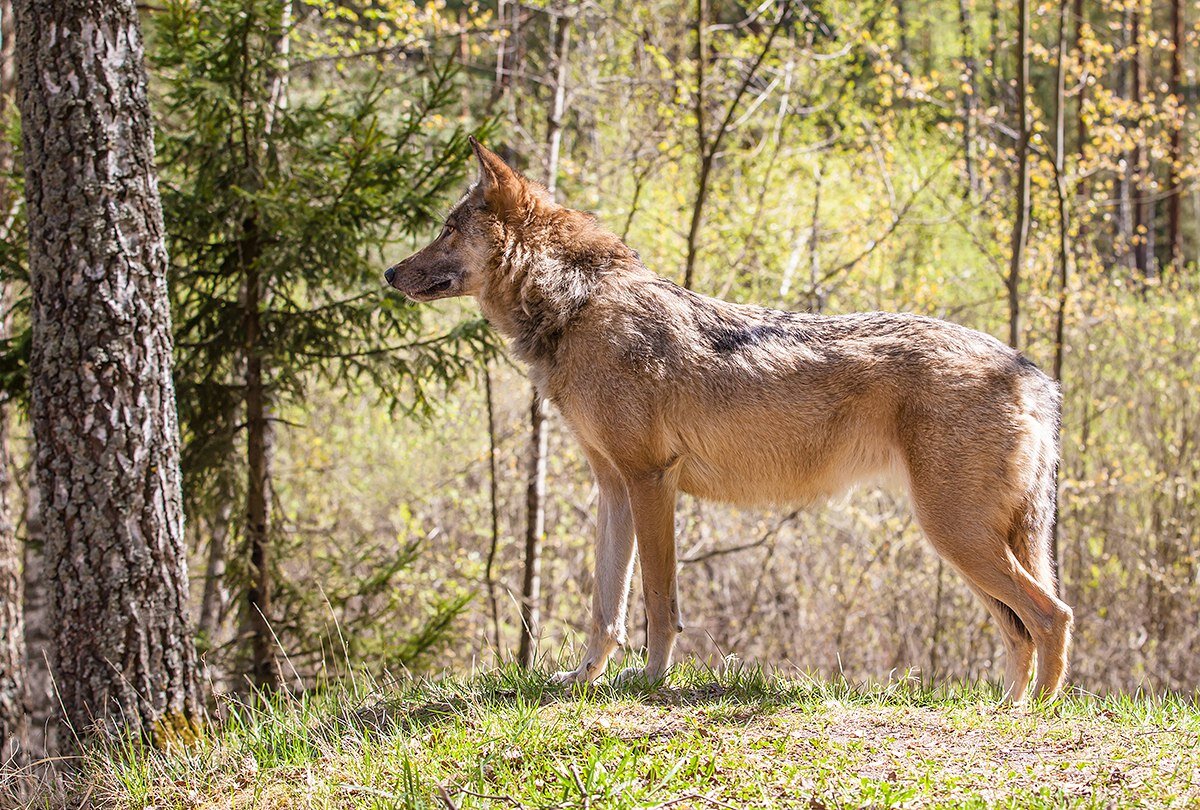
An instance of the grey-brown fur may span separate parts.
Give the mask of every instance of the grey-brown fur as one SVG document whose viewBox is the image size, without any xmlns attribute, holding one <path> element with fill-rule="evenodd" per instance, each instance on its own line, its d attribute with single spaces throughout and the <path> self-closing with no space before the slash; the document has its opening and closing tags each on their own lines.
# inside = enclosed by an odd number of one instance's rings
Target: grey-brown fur
<svg viewBox="0 0 1200 810">
<path fill-rule="evenodd" d="M 509 339 L 543 394 L 553 399 L 589 459 L 600 489 L 593 614 L 587 651 L 578 669 L 559 674 L 562 681 L 592 680 L 624 638 L 625 613 L 636 535 L 649 623 L 648 661 L 643 674 L 653 679 L 665 673 L 680 625 L 675 572 L 674 505 L 678 491 L 739 504 L 810 503 L 869 479 L 893 480 L 909 489 L 918 519 L 938 552 L 962 573 L 999 625 L 1008 655 L 1005 694 L 1010 701 L 1022 698 L 1038 651 L 1037 693 L 1048 698 L 1058 692 L 1065 670 L 1073 614 L 1056 596 L 1051 551 L 1060 398 L 1056 385 L 1021 356 L 990 336 L 938 320 L 911 315 L 874 313 L 827 317 L 730 304 L 685 290 L 647 271 L 635 253 L 590 216 L 555 205 L 540 187 L 516 174 L 492 153 L 475 143 L 481 178 L 448 216 L 448 228 L 431 245 L 388 270 L 389 283 L 417 301 L 472 294 L 494 326 Z"/>
</svg>

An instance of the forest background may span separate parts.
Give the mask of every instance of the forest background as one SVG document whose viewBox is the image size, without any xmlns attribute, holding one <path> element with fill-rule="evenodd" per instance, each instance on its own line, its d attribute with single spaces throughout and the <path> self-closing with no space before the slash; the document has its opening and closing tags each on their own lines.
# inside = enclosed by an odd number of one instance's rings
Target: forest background
<svg viewBox="0 0 1200 810">
<path fill-rule="evenodd" d="M 576 642 L 588 623 L 595 489 L 581 453 L 468 300 L 417 309 L 383 286 L 382 270 L 427 240 L 474 172 L 465 136 L 474 132 L 571 207 L 592 211 L 656 272 L 711 296 L 807 312 L 902 310 L 945 318 L 1004 338 L 1060 381 L 1065 396 L 1057 548 L 1062 594 L 1077 616 L 1071 682 L 1085 691 L 1192 690 L 1200 680 L 1200 380 L 1193 365 L 1200 342 L 1200 193 L 1194 164 L 1198 6 L 1179 0 L 985 4 L 967 0 L 588 2 L 301 2 L 297 0 L 172 0 L 141 5 L 167 246 L 192 616 L 201 684 L 208 695 L 259 687 L 301 689 L 348 672 L 465 671 L 511 658 L 539 665 Z M 686 626 L 678 654 L 715 662 L 739 659 L 864 681 L 913 668 L 923 679 L 996 677 L 1001 642 L 966 587 L 928 548 L 901 497 L 869 488 L 825 508 L 742 511 L 685 498 L 677 515 Z M 4 283 L 5 590 L 25 629 L 3 639 L 22 662 L 33 737 L 55 711 L 48 576 L 28 418 L 29 291 L 21 135 L 10 46 L 5 46 L 1 272 Z M 643 641 L 640 605 L 633 599 L 631 645 Z"/>
</svg>

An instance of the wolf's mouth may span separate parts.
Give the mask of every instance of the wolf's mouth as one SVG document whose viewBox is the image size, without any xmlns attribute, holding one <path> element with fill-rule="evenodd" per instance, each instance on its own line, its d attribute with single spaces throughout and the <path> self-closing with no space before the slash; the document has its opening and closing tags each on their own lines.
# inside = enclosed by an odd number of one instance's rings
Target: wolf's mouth
<svg viewBox="0 0 1200 810">
<path fill-rule="evenodd" d="M 447 290 L 452 286 L 452 280 L 446 279 L 421 290 L 416 293 L 416 297 L 425 297 L 434 296 Z"/>
</svg>

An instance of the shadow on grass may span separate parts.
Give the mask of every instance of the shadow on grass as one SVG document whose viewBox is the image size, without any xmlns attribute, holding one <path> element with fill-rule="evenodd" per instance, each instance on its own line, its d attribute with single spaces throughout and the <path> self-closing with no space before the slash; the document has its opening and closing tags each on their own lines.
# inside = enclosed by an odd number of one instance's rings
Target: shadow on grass
<svg viewBox="0 0 1200 810">
<path fill-rule="evenodd" d="M 739 725 L 758 715 L 776 712 L 785 707 L 808 707 L 832 701 L 846 705 L 865 704 L 900 707 L 945 706 L 948 701 L 996 702 L 1000 694 L 994 686 L 953 684 L 931 687 L 908 675 L 882 683 L 852 683 L 845 680 L 826 681 L 810 676 L 784 678 L 757 667 L 731 667 L 718 671 L 693 665 L 676 667 L 665 680 L 656 683 L 636 682 L 617 686 L 605 681 L 593 684 L 568 686 L 553 685 L 545 673 L 524 671 L 510 666 L 473 678 L 468 686 L 453 680 L 416 682 L 396 691 L 382 691 L 369 696 L 354 707 L 338 713 L 323 731 L 380 734 L 411 733 L 460 722 L 472 715 L 502 709 L 534 710 L 555 704 L 581 706 L 643 705 L 657 707 L 727 707 L 730 711 L 709 713 L 711 722 Z"/>
</svg>

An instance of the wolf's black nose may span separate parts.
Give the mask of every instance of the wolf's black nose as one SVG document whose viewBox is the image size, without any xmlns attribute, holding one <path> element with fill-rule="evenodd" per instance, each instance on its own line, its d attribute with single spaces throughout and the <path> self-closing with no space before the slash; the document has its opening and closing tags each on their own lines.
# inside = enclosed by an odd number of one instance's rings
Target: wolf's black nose
<svg viewBox="0 0 1200 810">
<path fill-rule="evenodd" d="M 389 267 L 385 272 L 385 278 L 386 282 L 390 285 L 394 279 L 395 273 L 395 267 Z"/>
</svg>

